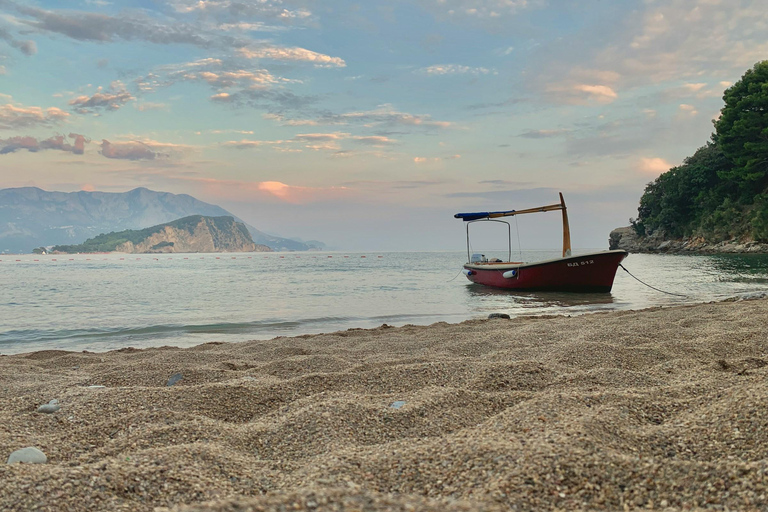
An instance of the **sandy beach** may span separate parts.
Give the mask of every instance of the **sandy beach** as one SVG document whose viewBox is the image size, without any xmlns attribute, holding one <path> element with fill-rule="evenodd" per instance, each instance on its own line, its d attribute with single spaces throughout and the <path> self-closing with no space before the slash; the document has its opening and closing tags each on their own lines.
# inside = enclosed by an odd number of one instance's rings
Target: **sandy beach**
<svg viewBox="0 0 768 512">
<path fill-rule="evenodd" d="M 388 327 L 231 344 L 209 343 L 191 348 L 126 349 L 105 353 L 48 351 L 0 357 L 0 510 L 141 510 L 206 511 L 291 510 L 338 511 L 592 510 L 668 509 L 767 510 L 768 501 L 768 299 L 757 299 L 638 311 L 538 318 L 475 320 L 453 325 Z M 35 446 L 48 457 L 45 464 L 4 464 L 12 451 Z M 60 408 L 51 414 L 35 411 L 55 398 Z M 182 379 L 168 387 L 169 379 L 178 373 Z"/>
</svg>

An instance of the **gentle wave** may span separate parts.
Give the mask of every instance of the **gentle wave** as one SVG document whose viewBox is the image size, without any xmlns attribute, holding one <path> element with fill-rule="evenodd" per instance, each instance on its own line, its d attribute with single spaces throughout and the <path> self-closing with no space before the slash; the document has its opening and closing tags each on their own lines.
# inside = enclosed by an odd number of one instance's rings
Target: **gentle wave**
<svg viewBox="0 0 768 512">
<path fill-rule="evenodd" d="M 359 317 L 322 317 L 288 321 L 272 320 L 245 322 L 181 325 L 156 325 L 136 327 L 99 328 L 56 330 L 12 330 L 0 333 L 0 347 L 4 346 L 31 343 L 35 344 L 57 341 L 77 344 L 78 341 L 98 340 L 105 342 L 115 338 L 125 339 L 129 338 L 138 341 L 149 339 L 156 337 L 167 338 L 192 334 L 221 334 L 230 335 L 235 334 L 254 335 L 262 333 L 272 333 L 276 336 L 283 332 L 292 332 L 299 328 L 313 330 L 327 326 L 335 326 L 350 325 L 359 323 L 376 324 L 389 322 L 399 324 L 430 318 L 437 318 L 450 315 L 431 314 L 427 315 L 418 314 L 416 315 L 386 315 L 367 318 Z"/>
</svg>

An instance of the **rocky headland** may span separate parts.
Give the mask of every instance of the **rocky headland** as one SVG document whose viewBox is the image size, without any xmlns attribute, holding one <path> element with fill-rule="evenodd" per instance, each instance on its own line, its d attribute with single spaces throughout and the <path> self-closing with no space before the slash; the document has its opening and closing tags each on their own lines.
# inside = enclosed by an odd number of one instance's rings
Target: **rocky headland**
<svg viewBox="0 0 768 512">
<path fill-rule="evenodd" d="M 69 253 L 106 252 L 137 253 L 199 253 L 222 252 L 268 252 L 272 250 L 268 247 L 254 243 L 248 230 L 244 224 L 237 222 L 231 217 L 210 217 L 194 215 L 141 230 L 128 230 L 100 235 L 77 245 L 55 246 L 52 252 Z"/>
<path fill-rule="evenodd" d="M 694 237 L 675 239 L 669 239 L 659 231 L 647 236 L 639 236 L 631 225 L 614 229 L 609 236 L 609 249 L 622 249 L 632 253 L 682 253 L 705 254 L 730 253 L 768 253 L 768 244 L 749 240 L 743 240 L 735 239 L 716 242 L 711 242 L 702 237 Z"/>
<path fill-rule="evenodd" d="M 304 242 L 280 237 L 262 232 L 221 207 L 201 201 L 189 195 L 155 191 L 141 187 L 127 192 L 66 192 L 47 191 L 34 187 L 0 189 L 0 252 L 13 253 L 27 253 L 36 247 L 58 245 L 71 245 L 109 231 L 140 230 L 194 215 L 213 217 L 231 217 L 245 225 L 254 243 L 267 246 L 276 251 L 302 251 L 322 249 L 325 245 L 315 240 Z"/>
</svg>

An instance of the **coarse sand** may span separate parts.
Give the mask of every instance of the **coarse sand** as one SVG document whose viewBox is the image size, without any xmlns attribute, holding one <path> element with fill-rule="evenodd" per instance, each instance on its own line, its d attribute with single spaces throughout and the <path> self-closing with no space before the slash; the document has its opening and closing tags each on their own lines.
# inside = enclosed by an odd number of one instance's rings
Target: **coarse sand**
<svg viewBox="0 0 768 512">
<path fill-rule="evenodd" d="M 667 509 L 768 510 L 768 299 L 757 299 L 613 313 L 468 321 L 458 324 L 352 329 L 335 333 L 230 344 L 212 342 L 191 348 L 124 349 L 103 353 L 48 351 L 0 357 L 0 510 L 246 511 L 287 510 L 338 511 L 599 510 Z M 46 464 L 3 464 L 11 451 L 36 446 L 49 457 Z M 55 398 L 61 409 L 49 415 L 35 410 Z M 165 384 L 178 372 L 183 378 L 172 387 Z"/>
</svg>

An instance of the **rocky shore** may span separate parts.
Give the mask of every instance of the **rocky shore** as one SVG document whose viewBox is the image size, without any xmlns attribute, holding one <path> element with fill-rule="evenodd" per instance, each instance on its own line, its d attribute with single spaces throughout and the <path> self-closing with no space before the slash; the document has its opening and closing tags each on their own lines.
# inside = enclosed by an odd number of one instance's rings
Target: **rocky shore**
<svg viewBox="0 0 768 512">
<path fill-rule="evenodd" d="M 732 253 L 768 253 L 768 244 L 751 241 L 728 240 L 715 243 L 708 242 L 703 238 L 697 238 L 667 239 L 663 234 L 657 233 L 650 236 L 639 237 L 631 226 L 613 229 L 609 236 L 609 249 L 622 249 L 632 253 L 682 253 L 705 254 Z"/>
<path fill-rule="evenodd" d="M 767 510 L 768 502 L 768 299 L 576 316 L 475 320 L 452 325 L 388 327 L 230 344 L 212 342 L 191 348 L 124 349 L 105 353 L 48 351 L 0 357 L 0 510 L 75 511 L 334 511 L 681 510 Z"/>
</svg>

